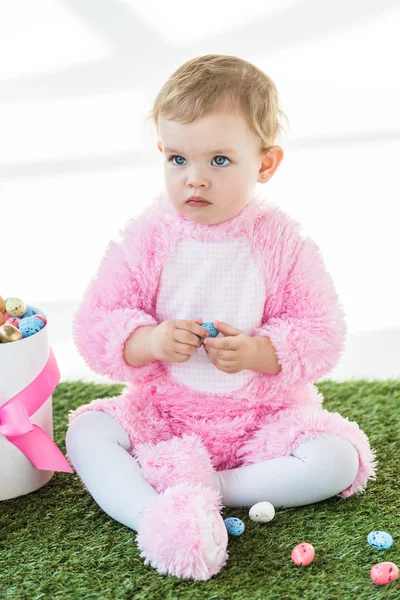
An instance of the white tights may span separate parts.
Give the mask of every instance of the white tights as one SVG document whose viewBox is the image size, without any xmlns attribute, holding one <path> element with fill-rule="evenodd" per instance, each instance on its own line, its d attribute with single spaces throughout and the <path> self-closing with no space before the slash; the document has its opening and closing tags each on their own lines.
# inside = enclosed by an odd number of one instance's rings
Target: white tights
<svg viewBox="0 0 400 600">
<path fill-rule="evenodd" d="M 258 502 L 266 500 L 272 503 L 275 508 L 295 507 L 315 503 L 335 495 L 347 488 L 355 479 L 359 466 L 357 451 L 349 441 L 334 435 L 326 435 L 323 439 L 307 441 L 299 444 L 291 455 L 268 460 L 251 465 L 228 470 L 215 472 L 215 488 L 221 491 L 223 505 L 229 507 L 251 506 Z M 136 459 L 129 453 L 130 443 L 127 431 L 112 417 L 103 411 L 89 411 L 78 416 L 69 426 L 66 437 L 66 447 L 69 458 L 80 478 L 98 505 L 115 520 L 138 532 L 140 514 L 157 492 L 146 480 Z"/>
</svg>

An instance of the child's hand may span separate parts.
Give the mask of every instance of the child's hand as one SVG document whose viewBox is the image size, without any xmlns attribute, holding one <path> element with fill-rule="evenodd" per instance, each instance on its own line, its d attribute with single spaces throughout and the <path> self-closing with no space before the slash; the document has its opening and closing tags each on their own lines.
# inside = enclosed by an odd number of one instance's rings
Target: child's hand
<svg viewBox="0 0 400 600">
<path fill-rule="evenodd" d="M 186 362 L 197 352 L 197 348 L 201 346 L 202 342 L 200 337 L 206 338 L 210 335 L 208 331 L 199 325 L 204 321 L 200 318 L 194 321 L 174 319 L 169 319 L 164 321 L 154 328 L 151 333 L 149 349 L 153 359 L 169 362 Z"/>
<path fill-rule="evenodd" d="M 254 340 L 250 335 L 223 322 L 213 321 L 215 328 L 222 333 L 225 337 L 207 338 L 203 343 L 203 347 L 211 362 L 220 370 L 227 373 L 234 374 L 248 368 L 252 354 L 255 348 Z"/>
</svg>

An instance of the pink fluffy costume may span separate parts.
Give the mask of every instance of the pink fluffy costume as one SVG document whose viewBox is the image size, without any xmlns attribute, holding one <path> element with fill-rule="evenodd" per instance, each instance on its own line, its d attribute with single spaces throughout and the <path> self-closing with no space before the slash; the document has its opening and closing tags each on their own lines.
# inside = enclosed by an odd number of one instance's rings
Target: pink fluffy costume
<svg viewBox="0 0 400 600">
<path fill-rule="evenodd" d="M 325 269 L 318 247 L 312 240 L 301 236 L 299 223 L 278 208 L 254 196 L 241 212 L 227 221 L 212 225 L 193 222 L 177 212 L 162 192 L 139 218 L 132 218 L 122 231 L 121 240 L 110 242 L 97 273 L 90 283 L 74 319 L 74 340 L 81 354 L 91 369 L 127 385 L 121 396 L 95 400 L 70 413 L 70 423 L 85 411 L 106 411 L 128 432 L 131 445 L 130 453 L 140 465 L 144 476 L 159 494 L 144 513 L 137 539 L 143 557 L 161 572 L 196 579 L 207 579 L 219 571 L 226 561 L 227 534 L 222 518 L 208 522 L 218 550 L 209 563 L 202 551 L 206 512 L 219 512 L 222 507 L 221 496 L 209 485 L 213 472 L 248 465 L 291 454 L 300 442 L 335 434 L 351 442 L 358 452 L 359 470 L 354 482 L 338 495 L 346 497 L 364 489 L 369 478 L 374 477 L 374 453 L 365 434 L 356 423 L 322 408 L 323 398 L 313 383 L 329 373 L 337 364 L 344 346 L 346 325 L 331 278 Z M 167 319 L 222 321 L 253 336 L 270 337 L 282 369 L 278 376 L 245 370 L 235 374 L 224 373 L 210 362 L 202 345 L 186 363 L 166 363 L 156 360 L 139 367 L 128 366 L 123 357 L 125 343 L 135 329 L 142 326 L 155 326 Z"/>
</svg>

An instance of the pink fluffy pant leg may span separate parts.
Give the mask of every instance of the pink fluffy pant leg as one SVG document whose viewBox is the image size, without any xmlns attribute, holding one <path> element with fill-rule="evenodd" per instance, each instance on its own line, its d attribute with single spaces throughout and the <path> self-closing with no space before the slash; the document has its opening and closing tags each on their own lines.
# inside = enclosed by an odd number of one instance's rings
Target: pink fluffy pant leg
<svg viewBox="0 0 400 600">
<path fill-rule="evenodd" d="M 199 437 L 195 435 L 183 434 L 182 437 L 174 437 L 168 440 L 155 443 L 149 442 L 137 444 L 134 449 L 134 454 L 140 465 L 145 478 L 162 496 L 162 500 L 154 503 L 144 514 L 141 531 L 138 536 L 138 544 L 147 563 L 156 561 L 159 572 L 169 573 L 171 562 L 175 564 L 175 573 L 184 578 L 207 579 L 216 574 L 226 563 L 228 556 L 226 550 L 228 542 L 227 531 L 220 512 L 222 508 L 221 495 L 215 487 L 214 471 L 209 454 Z M 170 513 L 168 519 L 160 520 L 159 516 Z M 168 548 L 164 541 L 168 538 Z M 186 535 L 181 537 L 184 530 Z"/>
<path fill-rule="evenodd" d="M 75 468 L 86 488 L 100 506 L 113 518 L 137 531 L 136 541 L 142 557 L 161 573 L 189 579 L 206 580 L 218 573 L 225 564 L 228 556 L 226 551 L 228 539 L 226 528 L 220 513 L 222 506 L 219 492 L 198 483 L 192 483 L 175 477 L 173 485 L 158 493 L 146 479 L 135 457 L 135 438 L 140 430 L 146 431 L 143 422 L 133 424 L 114 408 L 123 402 L 120 397 L 96 404 L 72 416 L 65 440 L 70 461 Z M 207 466 L 205 454 L 202 461 Z M 196 449 L 201 450 L 199 442 Z M 109 414 L 103 411 L 105 407 Z"/>
<path fill-rule="evenodd" d="M 261 501 L 267 501 L 280 508 L 306 505 L 320 501 L 336 495 L 345 497 L 363 489 L 368 479 L 374 477 L 375 459 L 366 436 L 359 428 L 357 424 L 349 421 L 337 413 L 331 413 L 323 409 L 313 410 L 292 410 L 282 411 L 278 416 L 270 417 L 253 434 L 243 445 L 238 453 L 239 467 L 215 473 L 216 485 L 221 492 L 224 505 L 231 507 L 250 506 Z"/>
<path fill-rule="evenodd" d="M 199 436 L 185 433 L 180 437 L 174 436 L 170 440 L 153 443 L 142 443 L 135 446 L 134 453 L 148 482 L 159 492 L 163 492 L 166 488 L 182 482 L 188 482 L 202 485 L 216 490 L 214 474 L 215 473 L 209 453 Z"/>
</svg>

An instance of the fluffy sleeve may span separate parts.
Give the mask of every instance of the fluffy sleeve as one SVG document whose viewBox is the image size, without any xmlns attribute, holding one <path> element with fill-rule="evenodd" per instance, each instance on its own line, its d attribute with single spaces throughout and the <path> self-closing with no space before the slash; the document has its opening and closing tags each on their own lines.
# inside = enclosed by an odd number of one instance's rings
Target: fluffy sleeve
<svg viewBox="0 0 400 600">
<path fill-rule="evenodd" d="M 84 294 L 72 322 L 73 339 L 81 356 L 92 370 L 119 382 L 129 381 L 135 379 L 135 373 L 147 371 L 156 361 L 137 367 L 129 366 L 124 359 L 124 347 L 128 338 L 137 327 L 158 325 L 148 297 L 147 281 L 151 280 L 151 276 L 147 273 L 146 267 L 153 253 L 146 252 L 143 246 L 145 224 L 132 219 L 125 228 L 120 241 L 110 240 L 96 274 L 91 280 Z"/>
<path fill-rule="evenodd" d="M 277 383 L 285 387 L 316 381 L 330 372 L 337 364 L 344 346 L 347 329 L 344 312 L 339 303 L 332 279 L 326 269 L 317 244 L 310 238 L 300 237 L 287 253 L 291 256 L 284 285 L 276 293 L 281 296 L 281 309 L 279 314 L 268 319 L 266 313 L 262 325 L 251 332 L 252 336 L 267 336 L 271 341 L 282 369 L 278 375 L 273 375 Z M 281 248 L 278 255 L 281 260 L 284 254 Z"/>
</svg>

